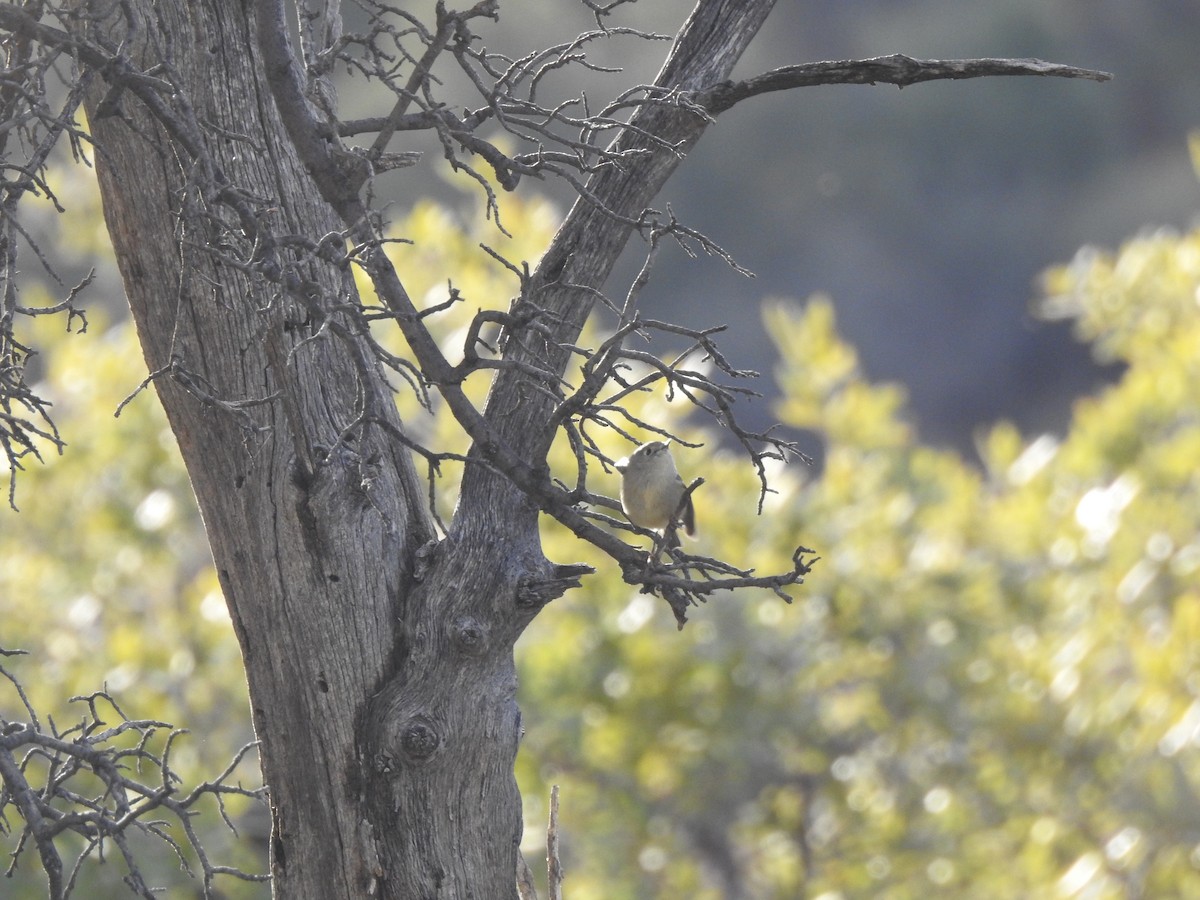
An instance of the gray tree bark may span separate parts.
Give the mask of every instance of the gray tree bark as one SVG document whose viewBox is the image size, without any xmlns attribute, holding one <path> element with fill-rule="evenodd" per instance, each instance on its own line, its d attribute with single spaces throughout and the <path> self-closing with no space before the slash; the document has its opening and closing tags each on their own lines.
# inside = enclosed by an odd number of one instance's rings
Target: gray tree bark
<svg viewBox="0 0 1200 900">
<path fill-rule="evenodd" d="M 353 228 L 365 211 L 358 196 L 340 186 L 334 162 L 303 146 L 278 112 L 280 49 L 256 40 L 252 11 L 234 0 L 165 4 L 133 0 L 144 29 L 135 50 L 138 71 L 166 62 L 187 92 L 130 94 L 115 76 L 88 97 L 105 215 L 149 369 L 189 470 L 243 654 L 273 819 L 271 865 L 276 896 L 286 898 L 513 898 L 522 809 L 512 770 L 520 732 L 512 647 L 547 595 L 562 591 L 562 571 L 543 558 L 537 535 L 538 499 L 488 466 L 468 466 L 450 534 L 436 546 L 424 489 L 407 450 L 392 435 L 400 430 L 388 385 L 374 370 L 364 341 L 315 337 L 297 297 L 355 299 L 348 271 L 334 262 L 280 260 L 275 283 L 251 274 L 277 247 L 254 246 L 254 217 L 279 233 L 320 237 Z M 577 336 L 593 302 L 586 289 L 602 286 L 637 218 L 707 125 L 701 112 L 673 102 L 646 106 L 635 118 L 639 128 L 660 138 L 643 158 L 593 177 L 589 191 L 622 220 L 582 201 L 572 210 L 532 281 L 536 303 L 554 313 L 555 334 L 535 351 L 563 370 L 568 359 L 555 343 Z M 687 91 L 722 81 L 772 5 L 769 0 L 703 1 L 685 27 L 657 83 Z M 544 426 L 551 407 L 540 393 L 522 390 L 523 370 L 509 367 L 496 378 L 483 418 L 515 457 L 543 462 L 554 432 Z M 340 440 L 364 404 L 383 413 L 385 421 Z M 219 259 L 209 251 L 232 231 L 245 235 L 250 256 L 234 245 Z M 164 127 L 153 97 L 165 107 L 189 106 L 179 128 Z"/>
<path fill-rule="evenodd" d="M 121 115 L 100 115 L 101 90 L 88 98 L 104 212 L 149 370 L 173 373 L 154 381 L 187 465 L 245 662 L 265 782 L 270 790 L 273 827 L 271 864 L 276 896 L 290 898 L 362 898 L 385 881 L 366 804 L 383 777 L 363 754 L 360 736 L 368 700 L 396 670 L 399 612 L 411 588 L 414 551 L 433 537 L 423 492 L 406 451 L 377 432 L 374 438 L 316 465 L 322 447 L 332 447 L 352 418 L 358 381 L 350 348 L 343 342 L 309 339 L 294 323 L 304 315 L 268 284 L 214 261 L 206 246 L 228 229 L 230 216 L 199 191 L 198 163 L 138 102 L 122 100 Z M 185 4 L 138 4 L 143 22 L 157 24 L 140 49 L 144 69 L 169 48 L 174 68 L 187 80 L 189 102 L 200 120 L 216 123 L 234 139 L 195 134 L 219 166 L 248 194 L 271 199 L 273 216 L 289 231 L 319 237 L 340 227 L 295 157 L 262 76 L 261 62 L 242 3 L 217 1 Z M 301 276 L 333 298 L 351 290 L 345 271 L 311 265 Z M 395 410 L 385 385 L 378 379 L 365 385 L 380 395 L 379 408 Z"/>
</svg>

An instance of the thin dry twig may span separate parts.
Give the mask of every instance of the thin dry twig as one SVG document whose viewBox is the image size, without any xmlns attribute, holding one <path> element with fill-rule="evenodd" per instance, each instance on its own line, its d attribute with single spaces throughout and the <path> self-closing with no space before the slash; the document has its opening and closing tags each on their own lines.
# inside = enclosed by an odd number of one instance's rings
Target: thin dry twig
<svg viewBox="0 0 1200 900">
<path fill-rule="evenodd" d="M 598 27 L 514 58 L 489 48 L 483 28 L 500 14 L 496 0 L 481 0 L 458 11 L 439 2 L 432 22 L 380 0 L 358 0 L 368 20 L 359 33 L 343 34 L 341 22 L 304 18 L 302 65 L 297 65 L 281 0 L 255 4 L 257 34 L 276 103 L 291 137 L 318 190 L 341 215 L 345 229 L 317 240 L 281 229 L 269 198 L 257 198 L 229 179 L 208 144 L 242 138 L 193 112 L 184 80 L 167 59 L 144 71 L 118 49 L 122 41 L 92 42 L 75 21 L 59 29 L 32 15 L 53 16 L 49 7 L 0 6 L 0 27 L 19 38 L 8 63 L 22 89 L 0 88 L 1 147 L 9 134 L 25 128 L 36 151 L 17 171 L 19 194 L 47 190 L 42 171 L 48 149 L 65 137 L 75 146 L 87 140 L 72 118 L 88 71 L 101 71 L 110 91 L 101 112 L 121 116 L 123 104 L 138 102 L 168 135 L 190 181 L 179 202 L 208 228 L 199 241 L 180 235 L 181 266 L 190 252 L 204 252 L 231 277 L 270 285 L 275 300 L 262 313 L 279 388 L 260 397 L 223 397 L 174 346 L 168 363 L 146 380 L 168 376 L 201 403 L 236 417 L 250 439 L 263 427 L 252 411 L 261 404 L 281 403 L 306 471 L 344 457 L 349 436 L 374 428 L 425 459 L 432 493 L 439 462 L 458 457 L 421 444 L 384 412 L 378 391 L 367 390 L 379 369 L 401 375 L 427 409 L 435 392 L 475 446 L 464 462 L 503 474 L 551 515 L 618 561 L 626 579 L 666 596 L 681 623 L 685 607 L 718 591 L 756 585 L 778 591 L 801 580 L 812 560 L 799 548 L 791 571 L 762 577 L 717 560 L 673 555 L 665 568 L 647 568 L 643 552 L 611 534 L 613 526 L 640 531 L 598 511 L 620 509 L 615 500 L 591 492 L 586 481 L 589 464 L 612 465 L 589 429 L 610 429 L 633 440 L 635 431 L 679 439 L 669 427 L 642 421 L 625 407 L 631 394 L 654 390 L 684 401 L 729 433 L 758 473 L 760 513 L 769 488 L 768 462 L 804 457 L 798 446 L 772 429 L 757 431 L 741 424 L 738 403 L 757 394 L 745 384 L 757 374 L 731 365 L 716 345 L 723 326 L 696 328 L 645 318 L 637 310 L 661 248 L 670 240 L 691 257 L 705 253 L 748 275 L 725 249 L 667 213 L 612 208 L 612 194 L 599 189 L 606 174 L 634 172 L 649 159 L 678 160 L 691 145 L 663 122 L 707 122 L 739 102 L 764 93 L 819 84 L 868 83 L 915 84 L 929 80 L 1031 75 L 1105 80 L 1107 73 L 1033 60 L 916 60 L 902 55 L 784 67 L 755 77 L 684 90 L 673 80 L 624 88 L 599 104 L 583 93 L 550 99 L 552 81 L 575 69 L 602 76 L 616 71 L 596 57 L 608 41 L 659 41 L 665 36 L 613 24 L 609 17 L 625 0 L 582 0 Z M 580 297 L 598 299 L 619 314 L 616 329 L 595 351 L 579 347 L 543 301 L 526 264 L 502 259 L 519 281 L 519 294 L 508 312 L 483 311 L 468 325 L 459 361 L 450 360 L 430 328 L 458 299 L 453 287 L 446 303 L 418 311 L 384 249 L 391 238 L 372 202 L 374 176 L 392 165 L 389 147 L 398 134 L 418 129 L 437 136 L 448 164 L 479 183 L 488 215 L 502 232 L 497 188 L 513 191 L 523 177 L 554 177 L 569 183 L 583 203 L 648 240 L 647 257 L 621 305 L 608 301 L 594 283 L 578 284 Z M 30 243 L 6 204 L 0 231 L 0 258 L 7 280 L 0 315 L 0 439 L 13 472 L 43 444 L 63 446 L 45 405 L 20 379 L 29 349 L 7 337 L 13 314 L 30 313 L 11 300 L 17 238 Z M 498 438 L 498 425 L 471 402 L 462 383 L 483 370 L 520 377 L 522 391 L 554 404 L 538 446 L 549 447 L 559 429 L 567 433 L 577 466 L 574 486 L 553 482 L 542 459 L 528 459 Z M 306 446 L 290 368 L 301 348 L 320 339 L 351 344 L 358 398 L 332 452 Z M 392 97 L 389 115 L 352 122 L 338 121 L 335 96 L 324 86 L 335 65 L 384 88 Z M 310 275 L 319 263 L 346 270 L 357 265 L 373 282 L 380 305 L 367 307 L 350 288 L 325 297 Z M 66 107 L 52 111 L 38 97 L 55 60 L 66 55 L 76 64 Z M 372 331 L 389 321 L 399 327 L 412 356 L 389 353 Z M 631 344 L 666 337 L 686 343 L 672 359 Z M 563 379 L 564 361 L 578 361 L 582 381 L 573 388 Z M 129 5 L 120 5 L 128 40 L 140 27 Z M 346 147 L 341 139 L 373 133 L 365 148 Z M 281 304 L 301 309 L 305 321 L 292 324 Z M 74 314 L 75 293 L 50 309 Z M 505 131 L 506 143 L 485 135 L 483 128 Z M 498 325 L 500 341 L 487 336 Z"/>
<path fill-rule="evenodd" d="M 242 747 L 221 774 L 181 794 L 179 776 L 171 764 L 172 747 L 186 732 L 162 721 L 130 718 L 107 690 L 70 699 L 86 709 L 79 721 L 63 731 L 44 727 L 16 674 L 0 664 L 0 674 L 11 684 L 26 711 L 25 721 L 0 715 L 0 824 L 7 826 L 6 812 L 11 807 L 25 823 L 16 834 L 7 872 L 11 877 L 30 848 L 36 853 L 46 875 L 50 900 L 69 900 L 85 862 L 104 860 L 106 845 L 115 845 L 126 868 L 126 882 L 139 896 L 155 898 L 158 891 L 147 883 L 128 839 L 134 832 L 156 838 L 169 847 L 187 876 L 200 879 L 203 898 L 216 898 L 214 882 L 219 875 L 247 881 L 267 881 L 270 877 L 211 862 L 195 823 L 203 799 L 212 797 L 225 826 L 238 833 L 225 805 L 228 797 L 242 797 L 263 803 L 266 788 L 246 788 L 234 779 L 235 773 L 257 744 L 252 742 Z M 62 854 L 75 843 L 65 839 L 73 834 L 84 841 L 68 869 Z M 176 840 L 165 814 L 182 828 L 184 841 Z M 23 653 L 0 648 L 0 658 Z"/>
<path fill-rule="evenodd" d="M 562 900 L 562 885 L 564 876 L 561 861 L 559 825 L 559 787 L 556 783 L 551 788 L 547 834 L 548 896 L 550 900 Z"/>
</svg>

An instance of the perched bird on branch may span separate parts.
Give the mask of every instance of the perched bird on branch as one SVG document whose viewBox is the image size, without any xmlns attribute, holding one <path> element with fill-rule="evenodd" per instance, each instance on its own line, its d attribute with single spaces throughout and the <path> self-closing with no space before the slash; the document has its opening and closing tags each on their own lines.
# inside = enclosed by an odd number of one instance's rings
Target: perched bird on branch
<svg viewBox="0 0 1200 900">
<path fill-rule="evenodd" d="M 665 531 L 668 535 L 668 546 L 673 547 L 680 545 L 674 529 L 667 526 L 682 524 L 688 535 L 695 534 L 695 514 L 691 496 L 686 490 L 669 449 L 669 441 L 653 441 L 641 445 L 629 456 L 616 463 L 616 468 L 622 475 L 620 498 L 625 513 L 632 523 L 645 528 Z"/>
</svg>

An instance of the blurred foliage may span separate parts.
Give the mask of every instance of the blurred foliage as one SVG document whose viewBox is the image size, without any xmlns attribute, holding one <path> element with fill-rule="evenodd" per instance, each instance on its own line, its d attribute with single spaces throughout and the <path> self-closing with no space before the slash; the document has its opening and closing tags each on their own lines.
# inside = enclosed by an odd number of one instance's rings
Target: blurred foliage
<svg viewBox="0 0 1200 900">
<path fill-rule="evenodd" d="M 702 473 L 708 481 L 696 498 L 702 550 L 767 570 L 780 569 L 797 541 L 824 555 L 791 606 L 758 593 L 711 602 L 679 636 L 663 606 L 610 578 L 596 578 L 535 621 L 520 650 L 528 733 L 520 764 L 529 821 L 538 821 L 548 783 L 561 783 L 569 898 L 641 898 L 1200 897 L 1200 436 L 1200 234 L 1142 236 L 1112 255 L 1090 250 L 1045 277 L 1047 311 L 1074 317 L 1081 337 L 1128 368 L 1116 386 L 1079 403 L 1065 436 L 1026 439 L 1005 423 L 978 437 L 983 470 L 921 444 L 905 421 L 903 390 L 866 383 L 854 350 L 838 338 L 831 302 L 770 303 L 765 320 L 781 354 L 779 414 L 785 425 L 819 431 L 827 445 L 823 471 L 781 470 L 764 516 L 752 516 L 755 487 L 749 466 L 710 439 L 706 449 L 678 454 L 685 479 Z M 573 560 L 581 551 L 555 529 L 547 528 L 547 555 Z M 668 410 L 638 413 L 662 421 Z"/>
<path fill-rule="evenodd" d="M 182 462 L 160 406 L 149 394 L 132 401 L 114 421 L 113 412 L 146 374 L 131 323 L 111 325 L 94 312 L 86 335 L 55 333 L 64 323 L 54 318 L 36 319 L 37 345 L 48 349 L 44 388 L 69 445 L 63 456 L 46 455 L 45 465 L 31 464 L 18 477 L 19 514 L 5 508 L 0 516 L 0 647 L 30 651 L 30 656 L 3 660 L 4 667 L 22 682 L 34 706 L 62 730 L 80 721 L 88 710 L 66 699 L 106 687 L 129 716 L 167 721 L 191 731 L 172 747 L 172 766 L 190 786 L 220 773 L 240 746 L 253 739 L 239 653 Z M 265 811 L 235 798 L 230 812 L 242 818 L 243 841 L 239 843 L 221 824 L 215 804 L 205 810 L 211 855 L 252 871 L 261 871 L 267 825 Z M 112 865 L 86 867 L 80 897 L 129 897 L 118 855 Z M 0 892 L 7 898 L 45 897 L 45 880 L 35 854 L 27 850 L 17 874 Z M 147 841 L 134 844 L 145 851 L 143 872 L 152 885 L 179 882 L 179 865 L 162 844 Z M 7 681 L 0 681 L 0 710 L 8 720 L 25 720 L 19 699 Z M 236 775 L 247 787 L 261 783 L 254 754 Z M 230 897 L 254 897 L 254 889 L 233 883 L 221 885 Z"/>
<path fill-rule="evenodd" d="M 664 603 L 632 591 L 600 556 L 547 521 L 543 534 L 550 559 L 593 562 L 602 572 L 539 615 L 517 648 L 526 731 L 517 771 L 526 799 L 526 856 L 537 869 L 550 784 L 561 784 L 566 895 L 572 900 L 677 898 L 1200 897 L 1200 430 L 1200 235 L 1147 234 L 1111 255 L 1089 250 L 1045 277 L 1047 312 L 1072 316 L 1083 339 L 1128 368 L 1116 386 L 1079 404 L 1065 436 L 1025 438 L 1007 424 L 979 435 L 980 468 L 922 444 L 906 422 L 903 390 L 867 383 L 826 299 L 768 304 L 765 321 L 781 352 L 779 416 L 788 427 L 819 431 L 827 447 L 822 471 L 780 466 L 762 516 L 754 516 L 757 482 L 752 467 L 658 394 L 634 396 L 635 412 L 705 446 L 676 454 L 685 478 L 707 478 L 697 497 L 698 550 L 765 571 L 783 570 L 797 541 L 824 556 L 791 605 L 761 592 L 712 600 L 680 635 Z M 238 655 L 178 454 L 157 404 L 146 394 L 111 416 L 145 373 L 130 325 L 93 319 L 87 336 L 48 334 L 56 322 L 36 322 L 47 355 L 46 380 L 69 451 L 21 475 L 22 514 L 0 513 L 0 645 L 34 651 L 6 664 L 61 725 L 74 719 L 61 698 L 107 684 L 130 715 L 159 717 L 191 728 L 177 760 L 190 778 L 214 775 L 250 734 Z M 517 280 L 477 245 L 483 241 L 511 260 L 531 259 L 553 229 L 555 212 L 543 201 L 506 203 L 507 240 L 477 216 L 422 203 L 395 230 L 415 244 L 394 248 L 411 293 L 430 307 L 458 290 L 463 300 L 429 320 L 450 349 L 478 307 L 506 307 Z M 429 413 L 399 384 L 398 400 L 416 433 L 437 446 L 465 450 L 462 437 L 434 399 Z M 247 821 L 248 838 L 235 848 L 212 815 L 213 853 L 252 869 L 266 864 L 261 822 Z M 125 897 L 118 864 L 86 869 L 87 897 Z M 38 898 L 45 888 L 35 860 L 26 856 L 4 896 Z M 458 473 L 448 465 L 439 484 L 439 512 L 449 517 Z M 154 878 L 187 896 L 173 861 L 163 855 Z M 225 882 L 229 897 L 265 896 L 265 888 Z M 617 494 L 615 474 L 593 472 L 592 486 Z M 626 452 L 615 434 L 598 434 L 607 450 Z M 17 719 L 17 699 L 6 689 L 0 702 Z M 553 464 L 569 474 L 574 463 L 564 452 Z M 398 340 L 381 322 L 380 340 Z"/>
</svg>

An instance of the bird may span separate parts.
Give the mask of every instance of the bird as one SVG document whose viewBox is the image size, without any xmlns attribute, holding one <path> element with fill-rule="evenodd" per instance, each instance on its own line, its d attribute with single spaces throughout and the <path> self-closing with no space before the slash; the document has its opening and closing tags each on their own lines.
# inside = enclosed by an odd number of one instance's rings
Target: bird
<svg viewBox="0 0 1200 900">
<path fill-rule="evenodd" d="M 686 491 L 669 448 L 670 441 L 651 441 L 641 445 L 629 455 L 616 463 L 616 468 L 622 475 L 620 498 L 623 510 L 633 524 L 653 530 L 671 530 L 669 547 L 679 546 L 679 538 L 667 525 L 681 523 L 689 537 L 695 533 L 695 513 L 691 497 Z"/>
</svg>

